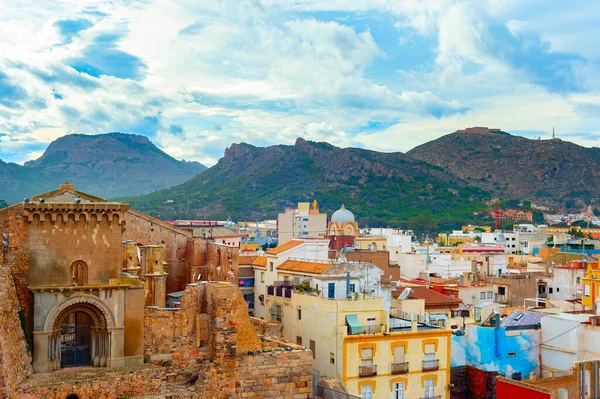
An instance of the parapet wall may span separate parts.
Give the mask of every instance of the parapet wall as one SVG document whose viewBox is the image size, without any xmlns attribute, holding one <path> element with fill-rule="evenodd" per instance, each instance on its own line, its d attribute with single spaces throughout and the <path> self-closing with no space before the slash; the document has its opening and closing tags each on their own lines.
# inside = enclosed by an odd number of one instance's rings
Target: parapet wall
<svg viewBox="0 0 600 399">
<path fill-rule="evenodd" d="M 311 350 L 297 350 L 278 350 L 270 352 L 259 352 L 254 355 L 249 355 L 238 358 L 238 364 L 236 370 L 236 377 L 235 398 L 282 398 L 287 399 L 312 398 L 312 377 L 313 359 Z"/>
<path fill-rule="evenodd" d="M 0 308 L 0 397 L 10 394 L 20 382 L 24 380 L 32 374 L 31 358 L 30 351 L 27 345 L 19 316 L 19 303 L 9 267 L 0 266 L 0 298 L 2 301 Z"/>
</svg>

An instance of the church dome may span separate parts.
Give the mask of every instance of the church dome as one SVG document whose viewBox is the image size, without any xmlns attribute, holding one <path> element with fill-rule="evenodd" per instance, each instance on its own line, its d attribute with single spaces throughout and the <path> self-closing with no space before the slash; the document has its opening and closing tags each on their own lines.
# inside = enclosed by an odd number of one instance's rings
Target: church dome
<svg viewBox="0 0 600 399">
<path fill-rule="evenodd" d="M 347 222 L 353 223 L 355 222 L 355 218 L 352 212 L 346 209 L 344 205 L 342 205 L 340 209 L 334 212 L 331 218 L 331 221 L 341 225 Z"/>
</svg>

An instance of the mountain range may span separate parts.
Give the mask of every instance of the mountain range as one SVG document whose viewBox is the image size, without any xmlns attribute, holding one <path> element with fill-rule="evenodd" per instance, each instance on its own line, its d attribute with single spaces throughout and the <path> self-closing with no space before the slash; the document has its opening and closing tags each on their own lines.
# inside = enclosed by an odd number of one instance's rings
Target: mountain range
<svg viewBox="0 0 600 399">
<path fill-rule="evenodd" d="M 472 212 L 488 209 L 491 198 L 524 200 L 560 209 L 570 207 L 576 210 L 589 203 L 597 204 L 600 192 L 600 149 L 583 147 L 560 139 L 534 140 L 512 135 L 497 129 L 469 128 L 443 136 L 406 152 L 385 153 L 356 148 L 340 148 L 328 143 L 307 141 L 299 138 L 294 145 L 259 147 L 244 143 L 232 144 L 217 164 L 206 170 L 198 163 L 175 160 L 154 146 L 146 137 L 116 133 L 95 136 L 73 135 L 62 137 L 51 144 L 42 157 L 23 166 L 0 162 L 0 183 L 10 195 L 0 195 L 10 203 L 55 188 L 57 180 L 70 180 L 79 189 L 95 195 L 127 201 L 135 208 L 168 219 L 201 218 L 225 218 L 230 214 L 234 220 L 271 218 L 300 201 L 319 200 L 321 210 L 331 213 L 343 204 L 357 215 L 361 224 L 407 227 L 454 228 L 462 223 L 476 222 Z"/>
<path fill-rule="evenodd" d="M 178 161 L 155 146 L 146 136 L 117 133 L 95 135 L 72 134 L 61 137 L 51 143 L 40 158 L 27 162 L 23 166 L 0 161 L 0 184 L 3 189 L 0 194 L 0 198 L 12 203 L 19 201 L 26 197 L 56 189 L 59 184 L 67 180 L 74 184 L 78 190 L 106 198 L 144 194 L 183 183 L 207 168 L 198 162 Z"/>
</svg>

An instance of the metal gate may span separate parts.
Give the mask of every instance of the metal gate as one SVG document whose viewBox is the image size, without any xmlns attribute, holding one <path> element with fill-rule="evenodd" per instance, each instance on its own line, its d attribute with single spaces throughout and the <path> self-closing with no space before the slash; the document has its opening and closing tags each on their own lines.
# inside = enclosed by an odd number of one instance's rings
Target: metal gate
<svg viewBox="0 0 600 399">
<path fill-rule="evenodd" d="M 91 362 L 90 329 L 89 317 L 84 313 L 76 312 L 65 320 L 61 330 L 61 368 L 84 366 L 90 366 Z"/>
</svg>

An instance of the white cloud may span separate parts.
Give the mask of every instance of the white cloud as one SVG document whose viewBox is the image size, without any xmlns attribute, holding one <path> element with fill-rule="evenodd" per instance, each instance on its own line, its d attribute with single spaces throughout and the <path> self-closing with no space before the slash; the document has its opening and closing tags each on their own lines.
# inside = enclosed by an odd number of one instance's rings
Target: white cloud
<svg viewBox="0 0 600 399">
<path fill-rule="evenodd" d="M 479 124 L 509 129 L 540 131 L 551 123 L 568 133 L 596 131 L 597 116 L 591 112 L 597 101 L 572 92 L 584 88 L 592 95 L 598 92 L 597 65 L 569 59 L 570 43 L 586 54 L 597 54 L 596 46 L 573 40 L 573 31 L 560 25 L 561 35 L 543 28 L 543 22 L 561 19 L 546 7 L 530 7 L 516 0 L 490 1 L 418 0 L 336 0 L 246 1 L 236 0 L 116 2 L 63 0 L 49 3 L 34 1 L 0 2 L 0 69 L 28 95 L 9 107 L 0 105 L 0 158 L 22 161 L 39 153 L 39 146 L 67 133 L 98 133 L 117 130 L 145 134 L 174 156 L 214 164 L 231 142 L 244 141 L 262 145 L 280 143 L 291 144 L 299 135 L 314 140 L 332 140 L 337 145 L 361 145 L 386 151 L 403 150 L 456 129 Z M 83 20 L 92 25 L 66 40 L 56 26 L 58 20 Z M 589 22 L 596 9 L 588 6 L 586 15 L 570 11 L 569 18 Z M 90 65 L 84 65 L 91 50 L 111 50 Z M 108 36 L 112 40 L 107 47 L 96 44 Z M 598 33 L 596 27 L 588 23 L 584 31 Z M 69 66 L 77 60 L 80 73 Z M 588 143 L 582 134 L 573 138 Z M 132 71 L 118 67 L 132 64 Z"/>
</svg>

